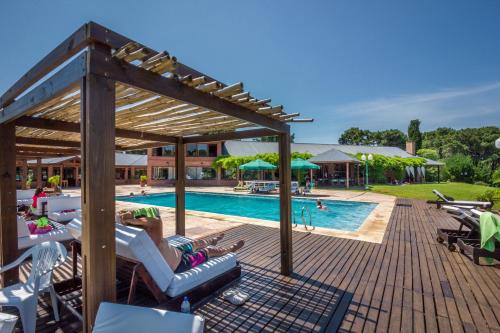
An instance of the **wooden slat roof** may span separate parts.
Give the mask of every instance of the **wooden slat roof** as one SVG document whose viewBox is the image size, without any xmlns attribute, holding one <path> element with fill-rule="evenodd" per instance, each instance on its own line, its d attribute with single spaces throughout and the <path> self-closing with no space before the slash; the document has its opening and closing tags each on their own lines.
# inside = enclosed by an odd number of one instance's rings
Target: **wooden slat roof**
<svg viewBox="0 0 500 333">
<path fill-rule="evenodd" d="M 244 119 L 191 103 L 162 95 L 116 81 L 116 128 L 131 131 L 177 137 L 183 137 L 232 132 L 261 126 Z M 298 113 L 286 114 L 281 105 L 270 105 L 270 99 L 261 99 L 253 97 L 244 87 L 241 82 L 229 85 L 223 83 L 190 68 L 177 61 L 176 57 L 172 56 L 167 52 L 158 52 L 132 41 L 118 48 L 114 48 L 112 57 L 120 62 L 140 68 L 178 83 L 235 105 L 241 111 L 243 107 L 249 114 L 253 113 L 279 123 L 286 123 L 294 121 L 301 121 L 305 119 L 297 119 Z M 64 122 L 75 125 L 80 122 L 80 85 L 74 84 L 60 94 L 35 106 L 22 116 L 30 118 Z M 67 131 L 51 128 L 41 129 L 17 124 L 16 137 L 27 138 L 72 141 L 78 142 L 81 136 L 77 130 Z M 127 149 L 141 146 L 155 140 L 116 136 L 116 147 Z M 90 23 L 90 31 L 102 28 L 94 23 Z M 125 38 L 116 34 L 115 39 Z"/>
</svg>

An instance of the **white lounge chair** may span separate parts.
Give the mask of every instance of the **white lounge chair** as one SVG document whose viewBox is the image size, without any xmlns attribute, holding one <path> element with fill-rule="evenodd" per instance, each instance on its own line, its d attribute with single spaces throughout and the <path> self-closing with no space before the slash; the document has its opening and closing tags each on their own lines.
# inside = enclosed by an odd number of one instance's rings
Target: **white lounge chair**
<svg viewBox="0 0 500 333">
<path fill-rule="evenodd" d="M 57 241 L 62 242 L 67 241 L 73 239 L 72 235 L 66 227 L 60 224 L 55 222 L 53 223 L 57 228 L 45 234 L 39 234 L 35 235 L 30 233 L 27 223 L 20 215 L 17 218 L 18 244 L 18 249 L 25 249 L 44 242 L 49 241 Z"/>
<path fill-rule="evenodd" d="M 32 203 L 32 198 L 34 195 L 36 190 L 34 189 L 30 189 L 26 190 L 16 190 L 16 194 L 17 204 L 18 207 L 23 205 L 30 206 Z"/>
<path fill-rule="evenodd" d="M 165 332 L 174 333 L 200 333 L 204 332 L 205 321 L 201 316 L 158 309 L 102 302 L 99 307 L 93 331 L 93 333 L 112 333 L 116 332 L 125 333 L 133 333 L 146 331 L 149 333 L 161 333 Z"/>
<path fill-rule="evenodd" d="M 162 302 L 181 297 L 199 286 L 224 275 L 227 273 L 239 277 L 241 269 L 237 261 L 237 257 L 235 253 L 230 253 L 220 257 L 210 259 L 209 261 L 185 272 L 176 274 L 171 269 L 147 233 L 142 229 L 116 224 L 116 251 L 119 256 L 142 264 L 154 283 L 154 286 L 148 285 L 158 302 Z M 78 219 L 74 219 L 66 226 L 70 231 L 72 235 L 75 239 L 79 240 L 81 236 L 81 221 Z M 175 236 L 167 239 L 175 245 L 190 240 L 185 237 Z M 129 295 L 129 300 L 133 298 L 133 295 Z"/>
<path fill-rule="evenodd" d="M 60 222 L 64 222 L 69 221 L 75 218 L 80 218 L 82 213 L 81 210 L 81 197 L 79 196 L 72 197 L 66 196 L 61 196 L 57 197 L 54 197 L 47 201 L 47 206 L 46 213 L 48 218 L 53 221 Z"/>
<path fill-rule="evenodd" d="M 64 197 L 69 198 L 70 196 L 66 194 L 62 194 L 62 195 L 51 196 L 43 197 L 37 199 L 37 207 L 35 211 L 33 213 L 36 215 L 40 216 L 47 215 L 47 207 L 49 202 L 53 200 L 57 200 Z"/>
<path fill-rule="evenodd" d="M 451 206 L 455 206 L 466 209 L 469 209 L 477 207 L 486 209 L 491 207 L 493 203 L 489 202 L 475 201 L 457 201 L 449 198 L 438 191 L 434 189 L 434 190 L 431 191 L 441 200 L 437 200 L 436 203 L 438 208 L 443 204 L 445 204 Z"/>
<path fill-rule="evenodd" d="M 51 296 L 51 301 L 56 321 L 59 321 L 59 316 L 56 297 L 52 282 L 52 273 L 54 269 L 64 262 L 67 256 L 67 252 L 64 246 L 60 243 L 51 241 L 42 243 L 35 246 L 26 251 L 14 262 L 0 268 L 0 273 L 17 267 L 25 261 L 28 257 L 32 257 L 32 266 L 31 271 L 26 283 L 18 283 L 0 290 L 0 306 L 13 306 L 18 308 L 21 317 L 24 333 L 35 333 L 38 298 L 38 293 L 49 292 Z"/>
</svg>

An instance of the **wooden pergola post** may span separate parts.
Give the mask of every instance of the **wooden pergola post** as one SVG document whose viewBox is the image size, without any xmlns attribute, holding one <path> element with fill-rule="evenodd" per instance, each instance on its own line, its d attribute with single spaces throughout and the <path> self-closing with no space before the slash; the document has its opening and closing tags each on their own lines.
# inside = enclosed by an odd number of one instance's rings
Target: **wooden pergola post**
<svg viewBox="0 0 500 333">
<path fill-rule="evenodd" d="M 91 332 L 99 304 L 103 301 L 115 302 L 116 296 L 115 214 L 115 82 L 107 78 L 91 74 L 87 74 L 82 80 L 81 87 L 82 104 L 81 113 L 81 144 L 82 178 L 82 208 L 83 214 L 82 237 L 83 289 L 83 304 L 84 332 Z"/>
<path fill-rule="evenodd" d="M 17 240 L 16 191 L 16 157 L 15 134 L 15 124 L 12 122 L 0 125 L 0 160 L 0 267 L 12 262 L 16 259 L 18 247 Z M 13 269 L 6 272 L 1 275 L 1 286 L 4 287 L 17 283 L 19 279 L 19 273 L 17 269 Z"/>
<path fill-rule="evenodd" d="M 291 141 L 289 132 L 279 133 L 279 159 L 280 163 L 279 168 L 280 187 L 279 191 L 280 197 L 280 233 L 281 255 L 281 273 L 286 276 L 290 275 L 293 271 L 292 244 L 292 229 L 291 206 Z"/>
<path fill-rule="evenodd" d="M 42 186 L 42 177 L 41 162 L 41 158 L 37 158 L 36 165 L 36 175 L 37 179 L 36 182 L 36 186 L 37 188 L 41 188 Z"/>
<path fill-rule="evenodd" d="M 175 188 L 176 192 L 176 207 L 175 212 L 176 220 L 175 229 L 177 235 L 185 235 L 185 172 L 185 146 L 182 138 L 179 138 L 176 143 L 175 160 L 175 166 L 176 184 Z"/>
<path fill-rule="evenodd" d="M 28 166 L 27 161 L 25 158 L 22 162 L 22 167 L 21 184 L 21 189 L 27 189 L 27 185 L 26 185 L 28 174 Z"/>
<path fill-rule="evenodd" d="M 349 186 L 350 172 L 350 166 L 349 162 L 346 162 L 346 187 L 348 190 Z"/>
</svg>

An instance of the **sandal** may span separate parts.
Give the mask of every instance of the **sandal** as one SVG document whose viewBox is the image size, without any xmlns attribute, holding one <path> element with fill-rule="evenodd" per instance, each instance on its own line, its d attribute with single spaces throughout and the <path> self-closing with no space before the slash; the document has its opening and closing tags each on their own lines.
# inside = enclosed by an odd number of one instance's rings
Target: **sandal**
<svg viewBox="0 0 500 333">
<path fill-rule="evenodd" d="M 249 299 L 250 295 L 247 293 L 235 288 L 232 288 L 227 290 L 222 293 L 223 298 L 233 304 L 238 306 L 243 304 Z"/>
</svg>

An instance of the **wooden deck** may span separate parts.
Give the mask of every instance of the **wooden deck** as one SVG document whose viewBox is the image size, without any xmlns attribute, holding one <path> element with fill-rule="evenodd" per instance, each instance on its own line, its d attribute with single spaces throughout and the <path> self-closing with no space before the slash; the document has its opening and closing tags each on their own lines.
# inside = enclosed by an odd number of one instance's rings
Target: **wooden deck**
<svg viewBox="0 0 500 333">
<path fill-rule="evenodd" d="M 333 332 L 337 331 L 372 332 L 399 332 L 403 331 L 434 332 L 500 332 L 500 269 L 488 266 L 476 266 L 467 258 L 457 252 L 449 252 L 447 248 L 435 241 L 436 225 L 453 227 L 457 224 L 444 213 L 420 201 L 398 200 L 390 221 L 382 244 L 377 244 L 298 232 L 293 233 L 294 266 L 296 271 L 290 278 L 279 275 L 279 229 L 248 225 L 232 229 L 226 233 L 225 243 L 233 242 L 239 239 L 246 239 L 246 245 L 239 256 L 243 269 L 242 278 L 235 283 L 251 294 L 251 299 L 243 306 L 237 307 L 223 301 L 217 293 L 195 311 L 206 318 L 208 331 L 221 332 L 243 331 L 288 332 Z M 81 327 L 67 311 L 63 311 L 63 321 L 57 324 L 53 321 L 48 303 L 43 302 L 40 311 L 38 325 L 40 331 L 76 332 Z M 146 305 L 152 304 L 151 299 L 141 298 L 139 302 Z M 69 275 L 69 266 L 62 271 L 63 275 Z"/>
</svg>

